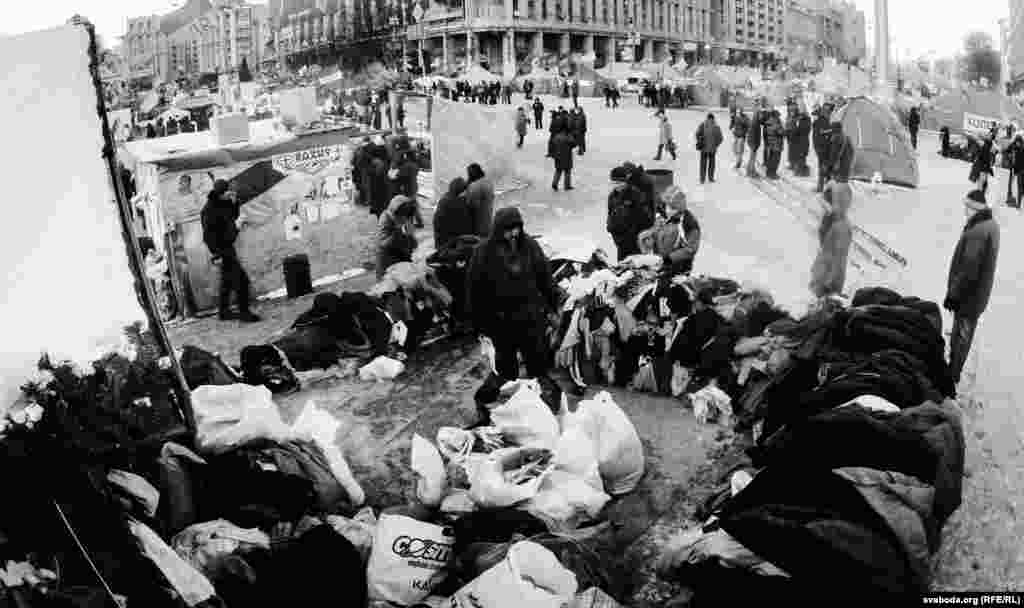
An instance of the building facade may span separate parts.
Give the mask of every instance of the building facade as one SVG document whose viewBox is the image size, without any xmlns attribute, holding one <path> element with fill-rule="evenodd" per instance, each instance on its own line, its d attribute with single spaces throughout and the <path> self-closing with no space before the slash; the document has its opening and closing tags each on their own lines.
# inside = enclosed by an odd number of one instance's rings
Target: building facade
<svg viewBox="0 0 1024 608">
<path fill-rule="evenodd" d="M 853 3 L 848 1 L 842 3 L 839 7 L 843 36 L 842 54 L 845 61 L 854 64 L 865 65 L 867 57 L 867 29 L 865 13 Z"/>
<path fill-rule="evenodd" d="M 723 0 L 724 16 L 725 44 L 728 54 L 728 60 L 732 62 L 744 62 L 773 61 L 783 58 L 787 43 L 786 31 L 789 0 Z"/>
<path fill-rule="evenodd" d="M 789 6 L 786 17 L 786 55 L 789 65 L 797 69 L 822 68 L 823 61 L 820 51 L 818 32 L 818 19 L 816 13 L 810 8 L 793 1 Z"/>
<path fill-rule="evenodd" d="M 1005 81 L 1016 91 L 1024 86 L 1024 4 L 1017 0 L 1009 0 L 1009 16 L 1006 22 L 1005 31 L 1005 39 L 1001 47 L 1004 59 Z"/>
</svg>

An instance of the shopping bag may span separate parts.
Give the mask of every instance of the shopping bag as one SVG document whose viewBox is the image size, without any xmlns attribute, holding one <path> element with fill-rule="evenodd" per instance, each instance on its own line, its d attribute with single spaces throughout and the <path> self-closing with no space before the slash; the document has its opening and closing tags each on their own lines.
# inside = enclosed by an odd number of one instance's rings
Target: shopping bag
<svg viewBox="0 0 1024 608">
<path fill-rule="evenodd" d="M 570 602 L 578 588 L 576 576 L 562 565 L 551 551 L 533 542 L 523 541 L 512 546 L 504 560 L 488 570 L 461 589 L 451 598 L 451 608 L 562 608 Z"/>
<path fill-rule="evenodd" d="M 631 492 L 643 476 L 645 468 L 645 460 L 642 443 L 634 426 L 628 417 L 614 401 L 609 393 L 603 391 L 592 399 L 580 402 L 577 409 L 578 415 L 583 415 L 583 423 L 590 437 L 596 442 L 600 471 L 605 487 L 605 491 L 613 496 Z"/>
<path fill-rule="evenodd" d="M 500 429 L 504 435 L 511 443 L 521 446 L 529 446 L 553 448 L 559 436 L 558 420 L 541 397 L 539 384 L 535 381 L 525 382 L 521 381 L 517 390 L 508 401 L 491 409 L 490 413 L 492 424 Z"/>
<path fill-rule="evenodd" d="M 367 572 L 368 589 L 371 600 L 391 602 L 405 606 L 415 604 L 430 595 L 431 591 L 447 577 L 455 540 L 450 530 L 439 526 L 399 515 L 382 515 L 377 526 Z"/>
<path fill-rule="evenodd" d="M 418 434 L 414 434 L 412 441 L 411 460 L 411 467 L 417 478 L 417 497 L 424 506 L 431 507 L 439 506 L 444 496 L 447 483 L 447 474 L 442 458 L 436 447 Z"/>
</svg>

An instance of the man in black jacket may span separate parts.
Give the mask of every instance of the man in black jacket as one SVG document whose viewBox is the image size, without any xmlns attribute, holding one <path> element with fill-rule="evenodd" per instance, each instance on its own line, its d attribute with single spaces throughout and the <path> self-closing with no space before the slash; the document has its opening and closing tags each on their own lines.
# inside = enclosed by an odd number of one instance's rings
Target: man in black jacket
<svg viewBox="0 0 1024 608">
<path fill-rule="evenodd" d="M 224 180 L 216 180 L 201 214 L 204 242 L 208 248 L 215 263 L 219 262 L 221 270 L 219 302 L 219 319 L 224 320 L 236 319 L 245 322 L 255 322 L 261 319 L 250 311 L 249 279 L 238 258 L 234 245 L 244 221 L 240 219 L 240 207 L 236 201 L 236 193 L 230 190 L 228 182 Z M 235 316 L 230 309 L 230 300 L 232 293 L 237 294 L 239 313 Z"/>
<path fill-rule="evenodd" d="M 469 265 L 467 280 L 467 306 L 477 332 L 491 339 L 495 347 L 497 372 L 503 380 L 513 380 L 519 377 L 518 353 L 522 354 L 530 378 L 545 378 L 550 368 L 550 353 L 546 341 L 547 318 L 557 310 L 557 297 L 548 261 L 538 243 L 523 232 L 523 221 L 518 208 L 508 207 L 497 211 L 490 237 L 477 248 Z"/>
<path fill-rule="evenodd" d="M 818 161 L 818 182 L 816 191 L 821 193 L 830 176 L 830 170 L 834 161 L 830 156 L 832 135 L 832 125 L 831 120 L 832 104 L 826 104 L 819 110 L 818 115 L 813 124 L 813 143 Z"/>
<path fill-rule="evenodd" d="M 577 106 L 570 111 L 569 118 L 570 135 L 572 136 L 576 145 L 580 156 L 584 155 L 586 148 L 587 118 L 581 107 Z"/>
<path fill-rule="evenodd" d="M 921 118 L 918 108 L 915 107 L 910 110 L 907 122 L 908 130 L 910 135 L 912 147 L 916 150 L 918 141 L 918 134 Z"/>
</svg>

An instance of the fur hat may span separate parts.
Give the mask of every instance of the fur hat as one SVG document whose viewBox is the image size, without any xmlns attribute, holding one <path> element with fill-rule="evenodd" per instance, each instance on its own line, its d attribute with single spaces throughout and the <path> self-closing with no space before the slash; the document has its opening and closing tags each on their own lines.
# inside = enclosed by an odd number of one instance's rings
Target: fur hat
<svg viewBox="0 0 1024 608">
<path fill-rule="evenodd" d="M 989 208 L 983 191 L 975 189 L 968 193 L 965 201 L 965 205 L 970 208 L 976 210 L 981 210 Z"/>
<path fill-rule="evenodd" d="M 613 168 L 610 172 L 610 180 L 613 182 L 626 182 L 629 176 L 630 170 L 623 166 Z"/>
</svg>

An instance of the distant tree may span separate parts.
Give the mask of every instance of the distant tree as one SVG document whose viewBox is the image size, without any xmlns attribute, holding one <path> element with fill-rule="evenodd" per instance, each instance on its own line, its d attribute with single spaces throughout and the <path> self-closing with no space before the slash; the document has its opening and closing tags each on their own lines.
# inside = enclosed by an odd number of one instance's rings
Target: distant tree
<svg viewBox="0 0 1024 608">
<path fill-rule="evenodd" d="M 987 86 L 991 87 L 996 85 L 1000 80 L 1001 68 L 1001 59 L 998 51 L 994 50 L 994 43 L 992 37 L 985 32 L 975 31 L 967 34 L 964 39 L 964 53 L 960 59 L 959 70 L 960 78 L 966 82 L 977 83 L 987 82 Z"/>
<path fill-rule="evenodd" d="M 243 57 L 242 62 L 239 68 L 239 82 L 250 82 L 253 80 L 253 76 L 250 70 L 247 62 L 247 58 Z"/>
</svg>

